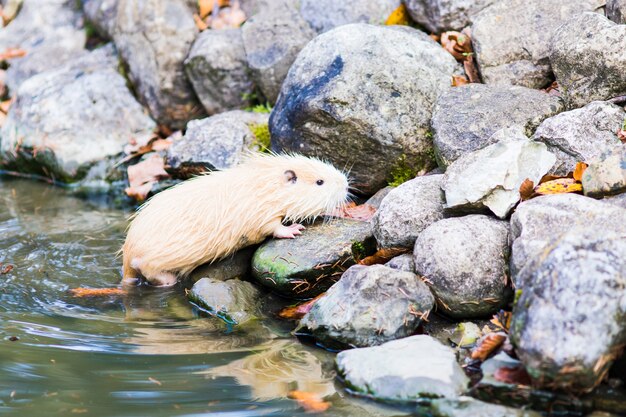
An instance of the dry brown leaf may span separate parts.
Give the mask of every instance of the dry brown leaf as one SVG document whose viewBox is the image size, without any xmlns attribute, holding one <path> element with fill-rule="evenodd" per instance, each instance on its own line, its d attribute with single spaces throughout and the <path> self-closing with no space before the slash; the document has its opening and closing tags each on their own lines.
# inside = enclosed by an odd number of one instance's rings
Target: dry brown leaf
<svg viewBox="0 0 626 417">
<path fill-rule="evenodd" d="M 0 112 L 7 114 L 12 103 L 14 99 L 12 98 L 4 101 L 0 101 Z"/>
<path fill-rule="evenodd" d="M 533 197 L 535 193 L 534 192 L 534 182 L 527 178 L 523 182 L 520 186 L 519 190 L 522 202 L 523 201 L 525 201 Z"/>
<path fill-rule="evenodd" d="M 519 365 L 515 367 L 503 367 L 499 368 L 495 371 L 493 376 L 497 380 L 505 383 L 512 384 L 527 386 L 531 385 L 531 381 L 530 377 L 522 365 Z"/>
<path fill-rule="evenodd" d="M 408 11 L 404 3 L 403 3 L 393 11 L 389 16 L 385 22 L 385 25 L 408 25 L 410 20 Z"/>
<path fill-rule="evenodd" d="M 553 95 L 560 96 L 560 92 L 558 83 L 555 80 L 551 85 L 544 89 L 543 91 L 551 95 Z"/>
<path fill-rule="evenodd" d="M 572 175 L 574 180 L 581 182 L 584 172 L 588 166 L 589 165 L 583 162 L 577 162 L 577 163 L 574 170 Z"/>
<path fill-rule="evenodd" d="M 466 60 L 463 62 L 464 70 L 470 81 L 470 83 L 481 83 L 480 75 L 478 70 L 473 56 L 468 56 Z"/>
<path fill-rule="evenodd" d="M 215 29 L 236 28 L 245 22 L 246 16 L 238 2 L 234 2 L 230 7 L 225 7 L 219 10 L 218 16 L 211 15 L 206 18 L 206 23 L 210 28 Z"/>
<path fill-rule="evenodd" d="M 305 409 L 306 412 L 317 413 L 326 411 L 330 407 L 331 403 L 323 401 L 320 396 L 316 393 L 307 392 L 303 391 L 289 391 L 288 397 L 293 399 L 297 401 L 300 406 Z"/>
<path fill-rule="evenodd" d="M 335 209 L 325 215 L 337 217 L 347 218 L 364 221 L 370 220 L 376 212 L 376 208 L 368 204 L 357 205 L 353 201 L 340 208 Z"/>
<path fill-rule="evenodd" d="M 27 54 L 26 50 L 18 48 L 7 48 L 4 52 L 0 53 L 0 61 L 3 61 L 16 58 L 22 57 L 26 55 Z"/>
<path fill-rule="evenodd" d="M 278 314 L 279 317 L 287 319 L 301 319 L 306 314 L 310 311 L 313 306 L 325 293 L 322 293 L 314 298 L 300 304 L 282 309 Z"/>
<path fill-rule="evenodd" d="M 582 184 L 579 182 L 572 178 L 560 178 L 545 182 L 537 186 L 534 190 L 536 194 L 541 195 L 582 192 Z"/>
<path fill-rule="evenodd" d="M 208 25 L 196 14 L 193 14 L 193 18 L 197 28 L 201 32 L 208 29 Z"/>
<path fill-rule="evenodd" d="M 165 171 L 163 158 L 157 154 L 153 154 L 152 156 L 134 165 L 128 167 L 127 171 L 128 171 L 129 186 L 125 191 L 127 195 L 140 201 L 144 200 L 154 184 L 160 179 L 169 177 L 169 174 Z"/>
<path fill-rule="evenodd" d="M 468 34 L 454 31 L 448 31 L 441 34 L 440 42 L 444 49 L 453 55 L 457 61 L 465 61 L 472 53 L 472 49 L 471 40 Z"/>
<path fill-rule="evenodd" d="M 505 332 L 508 333 L 511 324 L 512 316 L 512 312 L 502 310 L 493 316 L 490 322 L 501 329 Z"/>
<path fill-rule="evenodd" d="M 72 296 L 77 297 L 83 298 L 88 297 L 97 297 L 116 296 L 125 295 L 127 292 L 119 288 L 80 288 L 76 288 L 68 290 Z"/>
<path fill-rule="evenodd" d="M 507 337 L 505 333 L 501 332 L 494 332 L 486 335 L 480 339 L 477 346 L 473 350 L 471 354 L 471 359 L 478 359 L 484 361 L 490 356 L 503 344 Z"/>
<path fill-rule="evenodd" d="M 617 136 L 619 140 L 623 143 L 626 143 L 626 130 L 624 129 L 619 129 L 617 133 Z"/>
<path fill-rule="evenodd" d="M 469 84 L 469 81 L 467 77 L 460 75 L 453 75 L 452 80 L 452 86 L 455 87 L 463 85 Z"/>
<path fill-rule="evenodd" d="M 364 258 L 357 263 L 363 265 L 368 265 L 383 264 L 387 262 L 393 258 L 400 255 L 410 252 L 410 249 L 404 248 L 384 248 L 379 250 L 374 254 L 370 256 Z"/>
<path fill-rule="evenodd" d="M 217 2 L 218 9 L 219 8 L 229 5 L 229 0 L 198 0 L 198 4 L 199 16 L 203 19 L 209 15 L 213 10 Z"/>
<path fill-rule="evenodd" d="M 14 265 L 8 264 L 4 266 L 3 267 L 1 261 L 0 264 L 0 275 L 4 275 L 9 273 L 10 272 L 14 269 Z"/>
</svg>

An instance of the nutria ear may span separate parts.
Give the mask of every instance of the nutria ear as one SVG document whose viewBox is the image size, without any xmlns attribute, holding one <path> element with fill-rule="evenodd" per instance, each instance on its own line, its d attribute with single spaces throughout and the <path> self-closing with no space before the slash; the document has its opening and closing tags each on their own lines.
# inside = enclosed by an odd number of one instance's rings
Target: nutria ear
<svg viewBox="0 0 626 417">
<path fill-rule="evenodd" d="M 297 180 L 297 177 L 294 171 L 292 170 L 286 170 L 284 173 L 286 181 L 289 182 L 293 183 L 295 184 Z"/>
</svg>

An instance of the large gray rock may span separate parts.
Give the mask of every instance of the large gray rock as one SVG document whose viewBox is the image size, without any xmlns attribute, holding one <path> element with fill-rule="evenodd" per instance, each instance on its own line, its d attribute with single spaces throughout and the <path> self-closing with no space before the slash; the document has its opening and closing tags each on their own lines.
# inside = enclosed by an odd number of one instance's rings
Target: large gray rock
<svg viewBox="0 0 626 417">
<path fill-rule="evenodd" d="M 624 209 L 626 209 L 626 193 L 622 193 L 614 196 L 608 196 L 601 200 L 602 202 L 620 207 Z"/>
<path fill-rule="evenodd" d="M 626 65 L 626 54 L 624 54 L 624 40 L 626 36 L 626 25 L 618 25 L 599 14 L 593 13 L 582 13 L 566 22 L 555 31 L 551 41 L 550 60 L 558 83 L 568 106 L 572 108 L 580 107 L 594 100 L 603 100 L 626 94 L 626 73 L 623 69 Z"/>
<path fill-rule="evenodd" d="M 247 61 L 240 28 L 235 29 L 209 30 L 204 31 L 197 37 L 185 62 L 185 68 L 194 89 L 208 114 L 211 115 L 229 110 L 238 109 L 249 106 L 254 87 Z"/>
<path fill-rule="evenodd" d="M 268 101 L 273 104 L 276 102 L 283 82 L 291 66 L 301 49 L 315 36 L 315 32 L 311 29 L 308 23 L 295 10 L 287 9 L 283 11 L 267 11 L 256 15 L 246 21 L 242 28 L 242 35 L 247 61 L 253 80 Z"/>
<path fill-rule="evenodd" d="M 415 272 L 415 267 L 414 258 L 412 254 L 406 253 L 407 254 L 400 255 L 393 258 L 384 265 L 388 267 L 397 270 L 412 272 Z"/>
<path fill-rule="evenodd" d="M 259 316 L 259 301 L 260 291 L 251 283 L 234 279 L 226 281 L 222 281 L 218 279 L 206 278 L 202 278 L 194 284 L 189 292 L 188 297 L 202 308 L 220 318 L 229 324 L 242 324 Z"/>
<path fill-rule="evenodd" d="M 430 131 L 430 120 L 434 103 L 438 95 L 450 87 L 452 74 L 459 68 L 453 57 L 419 30 L 402 27 L 384 27 L 361 24 L 353 24 L 339 27 L 315 38 L 302 50 L 290 70 L 270 119 L 273 150 L 297 152 L 325 157 L 339 166 L 350 166 L 355 188 L 366 194 L 372 194 L 386 184 L 392 171 L 401 163 L 414 173 L 427 172 L 434 166 Z"/>
<path fill-rule="evenodd" d="M 563 23 L 577 14 L 586 11 L 593 11 L 603 6 L 604 2 L 599 0 L 546 1 L 541 0 L 501 0 L 486 9 L 473 18 L 472 39 L 476 59 L 484 82 L 488 84 L 512 84 L 525 86 L 531 88 L 543 88 L 551 82 L 551 71 L 549 55 L 552 42 L 551 37 L 553 32 Z"/>
<path fill-rule="evenodd" d="M 374 235 L 380 247 L 401 247 L 412 248 L 416 239 L 422 230 L 444 217 L 444 207 L 445 201 L 444 194 L 441 188 L 444 175 L 429 175 L 412 179 L 391 190 L 381 203 L 380 207 L 372 219 Z"/>
<path fill-rule="evenodd" d="M 331 219 L 331 221 L 309 225 L 302 235 L 293 240 L 289 239 L 272 239 L 261 245 L 254 255 L 252 265 L 253 276 L 258 282 L 283 295 L 295 298 L 309 298 L 321 294 L 336 282 L 344 271 L 359 259 L 371 254 L 375 251 L 375 244 L 371 231 L 371 223 L 347 219 Z"/>
<path fill-rule="evenodd" d="M 528 262 L 519 274 L 519 278 L 525 285 L 514 309 L 510 334 L 517 353 L 536 387 L 568 391 L 588 392 L 600 383 L 610 368 L 612 361 L 620 355 L 626 339 L 626 258 L 626 230 L 612 230 L 606 226 L 601 228 L 587 226 L 578 229 L 569 227 L 570 231 L 553 239 L 542 253 Z M 621 217 L 622 224 L 626 219 L 625 211 Z"/>
<path fill-rule="evenodd" d="M 516 287 L 524 289 L 525 283 L 517 277 L 519 272 L 528 262 L 541 256 L 553 238 L 573 228 L 585 225 L 600 230 L 613 230 L 617 232 L 626 232 L 626 210 L 584 196 L 573 194 L 561 194 L 536 197 L 520 204 L 511 218 L 511 239 L 512 243 L 511 264 L 511 274 Z"/>
<path fill-rule="evenodd" d="M 119 0 L 82 0 L 84 14 L 101 36 L 111 40 L 113 35 L 115 26 L 115 21 L 117 13 L 117 5 Z"/>
<path fill-rule="evenodd" d="M 389 342 L 379 346 L 347 350 L 339 353 L 336 359 L 338 370 L 353 391 L 382 400 L 418 400 L 422 398 L 456 398 L 466 390 L 469 381 L 458 364 L 453 350 L 429 336 L 419 335 Z"/>
<path fill-rule="evenodd" d="M 474 211 L 487 208 L 500 218 L 505 218 L 511 210 L 520 199 L 519 187 L 528 178 L 536 184 L 545 175 L 555 162 L 555 156 L 547 150 L 545 144 L 528 140 L 520 132 L 506 130 L 495 133 L 503 139 L 478 151 L 464 155 L 451 164 L 446 171 L 443 187 L 448 208 L 463 211 Z"/>
<path fill-rule="evenodd" d="M 439 33 L 451 30 L 460 31 L 471 23 L 472 16 L 476 14 L 497 0 L 403 0 L 412 19 L 420 24 L 433 33 Z"/>
<path fill-rule="evenodd" d="M 483 402 L 470 397 L 462 397 L 458 399 L 436 399 L 431 402 L 430 409 L 433 417 L 529 417 L 541 417 L 542 413 L 520 409 Z"/>
<path fill-rule="evenodd" d="M 426 228 L 417 238 L 414 249 L 415 271 L 421 276 L 425 277 L 437 301 L 438 311 L 459 319 L 488 316 L 498 311 L 508 302 L 512 293 L 508 278 L 509 244 L 509 223 L 481 215 L 470 215 L 464 217 L 443 219 Z"/>
<path fill-rule="evenodd" d="M 22 172 L 41 174 L 62 182 L 74 182 L 84 177 L 91 166 L 110 157 L 122 153 L 123 147 L 133 138 L 139 141 L 147 141 L 156 125 L 145 113 L 127 88 L 125 79 L 117 72 L 118 60 L 112 47 L 104 47 L 56 69 L 34 76 L 23 83 L 17 93 L 17 98 L 11 107 L 6 121 L 0 131 L 0 153 L 4 166 Z"/>
<path fill-rule="evenodd" d="M 406 337 L 414 333 L 423 319 L 427 317 L 434 305 L 434 299 L 428 287 L 414 273 L 396 270 L 380 265 L 367 266 L 354 265 L 343 274 L 340 280 L 331 287 L 322 298 L 318 300 L 300 322 L 299 331 L 310 333 L 325 346 L 371 346 L 381 344 L 390 340 Z"/>
<path fill-rule="evenodd" d="M 433 140 L 438 163 L 445 167 L 462 155 L 485 147 L 494 143 L 493 133 L 503 128 L 518 126 L 528 136 L 532 135 L 536 127 L 545 119 L 555 115 L 563 110 L 564 106 L 559 98 L 540 91 L 518 86 L 502 86 L 478 84 L 474 83 L 451 89 L 440 96 L 436 103 L 432 117 Z"/>
<path fill-rule="evenodd" d="M 606 5 L 606 15 L 609 19 L 618 24 L 626 24 L 626 0 L 607 0 Z"/>
<path fill-rule="evenodd" d="M 185 0 L 118 0 L 113 40 L 123 59 L 128 65 L 129 75 L 141 100 L 149 109 L 153 117 L 160 123 L 177 128 L 184 128 L 186 122 L 202 115 L 203 113 L 191 86 L 184 73 L 183 62 L 198 32 L 190 9 Z"/>
<path fill-rule="evenodd" d="M 300 13 L 318 33 L 325 32 L 339 26 L 354 23 L 361 23 L 380 24 L 384 23 L 391 13 L 401 4 L 401 0 L 363 0 L 356 2 L 349 2 L 329 0 L 300 0 Z"/>
<path fill-rule="evenodd" d="M 585 195 L 593 197 L 601 197 L 605 195 L 611 195 L 626 192 L 626 146 L 620 144 L 602 154 L 592 162 L 584 172 L 582 180 L 583 188 Z"/>
<path fill-rule="evenodd" d="M 532 139 L 546 144 L 551 152 L 556 155 L 557 161 L 549 173 L 557 175 L 566 175 L 573 170 L 577 162 L 584 162 L 589 163 L 611 148 L 623 147 L 622 142 L 617 138 L 617 133 L 626 117 L 626 113 L 622 107 L 605 102 L 593 102 L 583 108 L 561 113 L 546 120 L 538 127 Z"/>
<path fill-rule="evenodd" d="M 269 145 L 269 138 L 257 137 L 255 131 L 260 137 L 262 132 L 267 132 L 269 115 L 265 113 L 256 113 L 237 110 L 223 113 L 206 118 L 189 122 L 184 136 L 181 140 L 175 141 L 167 151 L 167 162 L 179 176 L 186 177 L 188 173 L 195 173 L 209 169 L 215 169 L 222 170 L 238 164 L 247 150 L 260 151 Z"/>
</svg>

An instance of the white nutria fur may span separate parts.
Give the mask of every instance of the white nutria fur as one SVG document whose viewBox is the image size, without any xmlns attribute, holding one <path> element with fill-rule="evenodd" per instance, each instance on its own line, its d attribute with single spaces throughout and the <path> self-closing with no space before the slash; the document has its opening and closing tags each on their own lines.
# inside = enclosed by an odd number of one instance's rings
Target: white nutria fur
<svg viewBox="0 0 626 417">
<path fill-rule="evenodd" d="M 230 169 L 208 173 L 186 181 L 154 196 L 141 207 L 132 219 L 122 251 L 123 255 L 123 284 L 129 284 L 142 277 L 154 285 L 171 285 L 200 265 L 221 259 L 246 246 L 258 243 L 271 235 L 280 238 L 294 238 L 304 227 L 297 222 L 320 215 L 345 203 L 348 196 L 348 181 L 345 175 L 334 167 L 319 160 L 298 155 L 253 154 L 248 156 L 241 164 Z M 284 226 L 282 221 L 293 222 L 291 226 Z"/>
</svg>

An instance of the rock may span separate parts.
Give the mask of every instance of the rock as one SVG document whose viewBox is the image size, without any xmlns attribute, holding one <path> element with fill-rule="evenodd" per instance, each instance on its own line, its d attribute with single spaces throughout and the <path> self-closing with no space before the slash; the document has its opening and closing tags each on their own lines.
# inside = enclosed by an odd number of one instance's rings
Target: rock
<svg viewBox="0 0 626 417">
<path fill-rule="evenodd" d="M 557 161 L 549 173 L 564 176 L 573 171 L 577 162 L 589 162 L 599 156 L 605 151 L 612 148 L 624 146 L 617 137 L 617 133 L 626 117 L 626 113 L 622 107 L 605 102 L 593 102 L 582 108 L 561 113 L 545 120 L 537 129 L 532 139 L 546 144 L 548 148 L 556 157 Z"/>
<path fill-rule="evenodd" d="M 481 215 L 469 215 L 464 217 L 443 219 L 427 227 L 416 239 L 414 252 L 415 272 L 426 279 L 438 303 L 439 311 L 454 318 L 460 319 L 489 316 L 504 307 L 512 294 L 508 276 L 509 247 L 508 243 L 509 223 Z"/>
<path fill-rule="evenodd" d="M 486 417 L 542 417 L 541 413 L 483 402 L 469 397 L 461 397 L 458 399 L 436 399 L 431 402 L 430 407 L 433 417 L 473 417 L 477 416 Z"/>
<path fill-rule="evenodd" d="M 258 151 L 269 147 L 268 114 L 248 112 L 237 110 L 223 113 L 202 119 L 190 121 L 183 139 L 174 142 L 167 152 L 167 160 L 172 170 L 179 176 L 186 177 L 208 169 L 222 170 L 234 166 L 240 162 L 245 151 L 251 150 Z"/>
<path fill-rule="evenodd" d="M 528 140 L 520 133 L 506 129 L 496 133 L 502 140 L 477 151 L 462 156 L 449 166 L 443 181 L 443 186 L 448 208 L 455 210 L 477 210 L 488 207 L 499 218 L 505 218 L 520 198 L 519 187 L 528 178 L 536 184 L 546 174 L 555 162 L 555 156 L 547 150 L 545 144 Z"/>
<path fill-rule="evenodd" d="M 583 188 L 585 195 L 593 197 L 598 197 L 626 192 L 626 146 L 620 143 L 601 155 L 592 162 L 584 172 L 582 180 Z"/>
<path fill-rule="evenodd" d="M 577 14 L 586 11 L 594 11 L 603 5 L 603 0 L 575 0 L 564 2 L 555 2 L 539 0 L 500 0 L 484 10 L 474 17 L 471 30 L 475 55 L 484 83 L 506 85 L 512 84 L 533 88 L 543 88 L 552 82 L 550 62 L 555 62 L 549 58 L 550 48 L 552 44 L 551 35 L 561 24 Z"/>
<path fill-rule="evenodd" d="M 432 33 L 439 33 L 452 30 L 456 31 L 460 31 L 471 23 L 472 16 L 476 14 L 497 0 L 457 0 L 453 1 L 441 0 L 403 0 L 410 15 L 413 20 L 426 28 Z"/>
<path fill-rule="evenodd" d="M 419 176 L 391 190 L 381 203 L 380 207 L 372 219 L 373 232 L 380 247 L 403 247 L 412 248 L 417 237 L 427 226 L 445 217 L 443 212 L 445 201 L 442 187 L 444 175 Z"/>
<path fill-rule="evenodd" d="M 243 25 L 241 33 L 248 65 L 253 80 L 268 101 L 274 105 L 278 97 L 281 86 L 292 64 L 300 51 L 315 35 L 307 22 L 294 10 L 287 9 L 283 11 L 266 11 L 252 17 Z"/>
<path fill-rule="evenodd" d="M 354 265 L 343 274 L 340 280 L 329 289 L 323 297 L 319 299 L 302 319 L 297 331 L 309 333 L 326 346 L 367 346 L 378 345 L 388 341 L 409 336 L 416 331 L 423 318 L 427 317 L 434 305 L 434 299 L 428 287 L 414 273 L 396 270 L 380 265 L 367 266 L 361 265 Z"/>
<path fill-rule="evenodd" d="M 432 117 L 433 140 L 438 163 L 445 167 L 464 154 L 483 148 L 494 143 L 493 134 L 501 129 L 516 126 L 523 130 L 526 136 L 530 136 L 542 121 L 563 111 L 564 106 L 558 97 L 524 87 L 475 84 L 469 84 L 451 89 L 441 95 L 436 102 Z"/>
<path fill-rule="evenodd" d="M 222 30 L 205 30 L 197 38 L 185 62 L 186 72 L 207 114 L 212 115 L 229 110 L 240 109 L 250 105 L 250 98 L 254 91 L 254 84 L 250 76 L 250 70 L 247 63 L 241 29 L 226 29 Z"/>
<path fill-rule="evenodd" d="M 129 76 L 141 100 L 149 108 L 152 115 L 158 122 L 178 129 L 183 128 L 187 121 L 201 116 L 203 113 L 184 71 L 183 62 L 198 32 L 190 9 L 184 0 L 118 0 L 113 39 L 123 59 L 128 64 Z"/>
<path fill-rule="evenodd" d="M 618 24 L 626 24 L 626 0 L 606 0 L 606 16 L 612 21 Z"/>
<path fill-rule="evenodd" d="M 617 96 L 626 95 L 626 73 L 622 70 L 626 64 L 626 57 L 623 40 L 626 36 L 626 25 L 617 25 L 598 13 L 582 13 L 567 21 L 554 32 L 550 53 L 550 61 L 567 105 L 571 108 L 580 107 L 594 100 L 604 100 Z"/>
<path fill-rule="evenodd" d="M 620 207 L 624 209 L 626 209 L 626 193 L 622 193 L 615 196 L 608 196 L 601 200 L 603 202 Z"/>
<path fill-rule="evenodd" d="M 298 298 L 310 298 L 322 293 L 335 283 L 341 274 L 358 259 L 373 253 L 375 246 L 370 223 L 346 219 L 333 219 L 327 222 L 309 225 L 303 235 L 294 240 L 286 239 L 272 239 L 261 245 L 254 255 L 252 265 L 254 278 L 263 285 L 283 295 Z"/>
<path fill-rule="evenodd" d="M 115 27 L 115 21 L 117 14 L 117 5 L 119 0 L 82 0 L 84 13 L 86 17 L 97 31 L 99 35 L 107 39 L 112 39 Z"/>
<path fill-rule="evenodd" d="M 300 13 L 309 24 L 319 33 L 325 32 L 342 25 L 346 25 L 352 23 L 361 23 L 380 24 L 384 23 L 391 13 L 400 6 L 402 0 L 364 0 L 357 2 L 348 3 L 329 0 L 300 0 Z"/>
<path fill-rule="evenodd" d="M 366 200 L 365 204 L 369 205 L 377 209 L 379 209 L 381 204 L 384 199 L 394 187 L 388 186 L 378 191 L 372 196 L 368 199 Z"/>
<path fill-rule="evenodd" d="M 393 258 L 385 264 L 385 266 L 402 271 L 415 272 L 415 265 L 413 255 L 408 253 L 406 254 L 400 255 Z"/>
<path fill-rule="evenodd" d="M 429 336 L 418 335 L 389 342 L 379 346 L 347 350 L 339 353 L 336 359 L 338 371 L 343 377 L 353 392 L 384 400 L 417 400 L 421 398 L 456 398 L 467 389 L 468 380 L 463 371 L 456 361 L 454 351 Z"/>
<path fill-rule="evenodd" d="M 189 276 L 190 282 L 195 282 L 203 278 L 208 278 L 215 281 L 225 281 L 235 279 L 248 280 L 251 272 L 251 259 L 257 247 L 253 246 L 239 250 L 233 255 L 225 259 L 209 264 L 202 265 L 194 270 Z"/>
<path fill-rule="evenodd" d="M 193 285 L 188 295 L 191 301 L 195 303 L 212 314 L 220 318 L 229 324 L 242 324 L 257 317 L 259 308 L 258 303 L 260 292 L 253 284 L 235 279 L 224 281 L 208 278 L 202 278 Z"/>
<path fill-rule="evenodd" d="M 85 177 L 90 168 L 101 161 L 122 153 L 123 148 L 132 137 L 139 141 L 147 141 L 156 125 L 143 111 L 126 86 L 126 80 L 117 72 L 118 60 L 112 47 L 103 47 L 61 67 L 32 77 L 23 83 L 17 93 L 17 98 L 11 107 L 6 121 L 0 131 L 0 154 L 3 166 L 19 172 L 39 174 L 66 183 L 75 182 Z"/>
<path fill-rule="evenodd" d="M 413 174 L 428 172 L 434 165 L 430 129 L 430 121 L 433 105 L 437 96 L 450 87 L 451 77 L 459 68 L 453 57 L 422 32 L 405 27 L 384 27 L 360 24 L 342 26 L 316 37 L 303 49 L 290 69 L 270 118 L 270 128 L 273 151 L 290 151 L 325 157 L 338 166 L 350 166 L 354 184 L 362 193 L 370 195 L 386 185 L 394 169 L 403 168 Z"/>
<path fill-rule="evenodd" d="M 626 285 L 626 231 L 611 230 L 608 225 L 601 229 L 587 225 L 581 228 L 568 227 L 569 231 L 552 239 L 540 255 L 531 259 L 520 272 L 518 279 L 524 286 L 514 308 L 510 334 L 518 356 L 532 379 L 534 387 L 575 392 L 587 392 L 599 384 L 608 371 L 613 360 L 621 354 L 626 338 L 626 312 L 624 292 Z M 620 216 L 623 224 L 626 219 L 626 211 Z"/>
<path fill-rule="evenodd" d="M 524 289 L 525 283 L 516 278 L 519 272 L 530 260 L 539 258 L 546 249 L 553 238 L 562 234 L 572 228 L 586 226 L 600 230 L 613 230 L 617 232 L 626 232 L 626 225 L 624 221 L 626 214 L 626 210 L 586 197 L 574 194 L 562 194 L 560 195 L 550 195 L 537 197 L 521 203 L 511 217 L 511 240 L 512 244 L 511 259 L 511 275 L 517 288 Z"/>
</svg>

